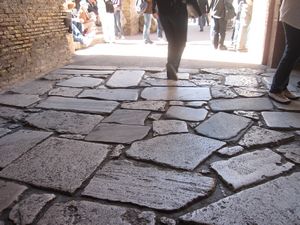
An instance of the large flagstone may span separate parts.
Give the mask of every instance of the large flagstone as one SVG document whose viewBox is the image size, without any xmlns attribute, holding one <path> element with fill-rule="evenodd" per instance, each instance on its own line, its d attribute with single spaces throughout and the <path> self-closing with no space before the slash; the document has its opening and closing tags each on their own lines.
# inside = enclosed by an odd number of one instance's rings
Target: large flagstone
<svg viewBox="0 0 300 225">
<path fill-rule="evenodd" d="M 92 88 L 98 86 L 102 83 L 103 83 L 103 79 L 94 78 L 88 77 L 74 77 L 67 80 L 62 81 L 56 84 L 58 86 L 71 87 L 78 88 L 82 88 L 87 87 Z"/>
<path fill-rule="evenodd" d="M 226 76 L 225 81 L 225 85 L 231 86 L 244 87 L 242 86 L 249 87 L 257 87 L 258 85 L 258 83 L 256 77 L 252 76 L 240 75 L 228 75 L 230 76 Z"/>
<path fill-rule="evenodd" d="M 284 112 L 262 112 L 262 114 L 263 118 L 266 123 L 267 126 L 271 128 L 284 128 L 289 129 L 291 128 L 296 129 L 300 129 L 300 113 Z"/>
<path fill-rule="evenodd" d="M 300 218 L 299 204 L 300 194 L 299 190 L 300 176 L 299 172 L 287 177 L 282 177 L 258 186 L 240 192 L 220 200 L 205 207 L 186 214 L 180 217 L 180 220 L 188 224 L 202 225 L 202 224 L 225 225 L 244 225 L 248 224 L 265 225 L 294 225 L 299 224 Z"/>
<path fill-rule="evenodd" d="M 172 80 L 154 79 L 148 79 L 144 81 L 146 82 L 145 83 L 150 85 L 153 86 L 173 87 L 175 86 L 176 87 L 195 87 L 196 85 L 190 81 L 186 80 L 178 80 L 176 81 Z"/>
<path fill-rule="evenodd" d="M 209 88 L 205 87 L 150 87 L 144 89 L 141 94 L 141 97 L 148 100 L 168 100 L 191 101 L 206 100 L 210 100 L 211 98 L 210 92 Z"/>
<path fill-rule="evenodd" d="M 300 100 L 295 100 L 293 101 L 289 104 L 284 104 L 278 103 L 274 101 L 273 102 L 276 107 L 277 108 L 281 110 L 288 111 L 300 112 Z"/>
<path fill-rule="evenodd" d="M 200 109 L 187 107 L 177 106 L 171 106 L 166 113 L 166 117 L 168 118 L 172 118 L 177 119 L 189 121 L 203 121 L 206 117 L 208 113 L 209 112 L 205 109 Z"/>
<path fill-rule="evenodd" d="M 296 163 L 300 164 L 300 143 L 299 141 L 291 144 L 289 144 L 280 146 L 274 150 L 278 151 L 277 152 L 281 153 L 288 159 L 295 163 Z"/>
<path fill-rule="evenodd" d="M 115 66 L 105 66 L 89 65 L 76 65 L 70 64 L 65 66 L 61 69 L 60 70 L 62 71 L 70 69 L 78 70 L 82 70 L 84 72 L 86 70 L 100 70 L 98 71 L 105 70 L 115 70 L 118 68 Z"/>
<path fill-rule="evenodd" d="M 34 81 L 26 83 L 21 86 L 17 86 L 11 89 L 13 92 L 21 94 L 38 95 L 42 95 L 46 93 L 51 90 L 53 86 L 53 82 L 49 81 L 41 80 L 34 80 Z"/>
<path fill-rule="evenodd" d="M 164 135 L 172 133 L 187 133 L 188 131 L 188 127 L 186 122 L 178 120 L 159 120 L 157 121 L 153 121 L 153 129 L 154 135 Z"/>
<path fill-rule="evenodd" d="M 146 140 L 134 142 L 126 153 L 127 156 L 140 160 L 144 160 L 151 161 L 162 164 L 170 166 L 175 168 L 179 168 L 188 170 L 192 170 L 194 169 L 214 152 L 220 148 L 225 145 L 225 143 L 217 140 L 207 138 L 192 134 L 177 134 L 175 135 L 161 136 Z"/>
<path fill-rule="evenodd" d="M 114 88 L 118 88 L 135 87 L 140 83 L 145 73 L 145 71 L 135 70 L 119 70 L 115 72 L 106 83 L 106 86 Z"/>
<path fill-rule="evenodd" d="M 115 123 L 133 125 L 144 125 L 145 123 L 145 121 L 150 113 L 150 111 L 140 110 L 134 110 L 118 109 L 120 110 L 115 110 L 111 115 L 105 118 L 102 122 L 105 123 Z"/>
<path fill-rule="evenodd" d="M 0 104 L 11 106 L 20 107 L 27 107 L 41 100 L 38 95 L 17 94 L 3 94 L 1 95 L 0 96 Z"/>
<path fill-rule="evenodd" d="M 79 96 L 79 98 L 88 98 L 103 99 L 107 100 L 124 101 L 135 101 L 138 99 L 139 95 L 139 90 L 137 89 L 99 89 L 95 90 L 86 90 L 82 92 Z"/>
<path fill-rule="evenodd" d="M 144 110 L 157 111 L 161 111 L 161 112 L 165 111 L 166 105 L 167 103 L 164 101 L 139 101 L 135 102 L 128 102 L 122 103 L 121 108 L 128 109 L 135 109 Z"/>
<path fill-rule="evenodd" d="M 102 169 L 98 170 L 87 187 L 83 190 L 83 195 L 101 199 L 135 204 L 161 210 L 172 210 L 179 209 L 199 198 L 208 196 L 215 186 L 214 179 L 195 173 L 183 172 L 179 172 L 168 170 L 161 170 L 154 167 L 142 165 L 144 166 L 136 165 L 132 162 L 125 160 L 120 161 L 111 161 L 105 165 Z"/>
<path fill-rule="evenodd" d="M 111 148 L 109 145 L 98 144 L 72 140 L 57 138 L 50 138 L 26 153 L 6 167 L 0 172 L 0 177 L 12 179 L 31 184 L 39 187 L 55 189 L 61 191 L 74 193 L 102 162 L 106 157 Z"/>
</svg>

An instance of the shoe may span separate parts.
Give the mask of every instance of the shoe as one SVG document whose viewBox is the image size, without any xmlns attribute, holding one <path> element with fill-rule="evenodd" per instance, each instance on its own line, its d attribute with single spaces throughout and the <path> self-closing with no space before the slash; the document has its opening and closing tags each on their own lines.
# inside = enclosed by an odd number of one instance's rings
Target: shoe
<svg viewBox="0 0 300 225">
<path fill-rule="evenodd" d="M 283 91 L 283 95 L 289 99 L 293 100 L 297 100 L 299 97 L 295 95 L 288 90 L 287 89 Z"/>
<path fill-rule="evenodd" d="M 200 32 L 203 32 L 205 30 L 201 29 L 200 28 Z"/>
<path fill-rule="evenodd" d="M 144 43 L 147 44 L 153 44 L 153 41 L 149 40 L 145 40 Z"/>
<path fill-rule="evenodd" d="M 300 81 L 298 81 L 297 86 L 300 87 Z"/>
<path fill-rule="evenodd" d="M 270 98 L 277 102 L 284 104 L 288 104 L 292 101 L 284 95 L 283 92 L 277 93 L 275 93 L 269 92 L 268 95 Z"/>
<path fill-rule="evenodd" d="M 221 50 L 227 50 L 227 47 L 224 45 L 220 45 L 219 48 Z"/>
<path fill-rule="evenodd" d="M 174 80 L 178 80 L 176 69 L 175 70 L 174 66 L 168 63 L 167 64 L 166 66 L 167 70 L 167 79 Z"/>
</svg>

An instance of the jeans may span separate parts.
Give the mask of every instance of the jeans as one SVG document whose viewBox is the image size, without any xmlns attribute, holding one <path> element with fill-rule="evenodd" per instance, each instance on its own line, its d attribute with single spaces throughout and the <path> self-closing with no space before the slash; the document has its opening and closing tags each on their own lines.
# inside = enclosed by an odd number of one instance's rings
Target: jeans
<svg viewBox="0 0 300 225">
<path fill-rule="evenodd" d="M 202 16 L 198 17 L 198 23 L 200 27 L 200 29 L 202 32 L 205 25 L 206 20 L 205 15 L 204 13 Z"/>
<path fill-rule="evenodd" d="M 290 74 L 297 60 L 299 59 L 300 55 L 300 29 L 295 28 L 283 22 L 283 26 L 285 35 L 285 50 L 283 54 L 272 81 L 270 92 L 275 93 L 279 93 L 287 89 L 287 88 L 289 81 Z"/>
<path fill-rule="evenodd" d="M 116 37 L 120 37 L 123 36 L 123 32 L 121 24 L 121 14 L 120 10 L 116 10 L 114 14 L 115 30 L 115 35 Z"/>
<path fill-rule="evenodd" d="M 144 20 L 143 35 L 143 39 L 146 41 L 150 41 L 150 32 L 151 22 L 151 18 L 152 14 L 146 13 L 142 14 L 144 15 Z"/>
<path fill-rule="evenodd" d="M 159 38 L 163 38 L 163 28 L 161 22 L 159 18 L 157 18 L 157 37 Z"/>
<path fill-rule="evenodd" d="M 211 33 L 212 42 L 215 49 L 219 48 L 217 47 L 219 46 L 223 46 L 224 44 L 226 32 L 227 20 L 226 20 L 223 18 L 213 18 L 212 22 Z"/>
</svg>

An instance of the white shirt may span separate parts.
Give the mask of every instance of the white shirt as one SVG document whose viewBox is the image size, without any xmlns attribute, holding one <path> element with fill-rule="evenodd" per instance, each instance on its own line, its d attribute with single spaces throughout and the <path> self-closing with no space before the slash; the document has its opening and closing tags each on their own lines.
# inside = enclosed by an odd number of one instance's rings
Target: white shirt
<svg viewBox="0 0 300 225">
<path fill-rule="evenodd" d="M 300 0 L 283 0 L 280 10 L 280 21 L 284 22 L 291 26 L 295 28 L 300 29 Z"/>
</svg>

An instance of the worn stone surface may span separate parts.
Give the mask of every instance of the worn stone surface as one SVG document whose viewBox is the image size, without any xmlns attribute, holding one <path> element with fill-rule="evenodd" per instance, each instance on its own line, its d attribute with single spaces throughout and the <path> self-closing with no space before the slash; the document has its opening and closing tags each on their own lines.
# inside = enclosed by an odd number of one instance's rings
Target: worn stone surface
<svg viewBox="0 0 300 225">
<path fill-rule="evenodd" d="M 59 88 L 52 89 L 49 93 L 48 95 L 51 96 L 56 96 L 69 97 L 73 97 L 77 96 L 81 91 L 82 93 L 82 89 L 78 88 L 61 87 L 57 87 Z"/>
<path fill-rule="evenodd" d="M 222 155 L 229 156 L 233 156 L 240 153 L 244 151 L 244 148 L 241 146 L 234 146 L 232 147 L 225 147 L 219 150 L 218 153 Z"/>
<path fill-rule="evenodd" d="M 7 120 L 0 117 L 0 127 L 8 123 L 8 121 Z"/>
<path fill-rule="evenodd" d="M 192 170 L 194 169 L 214 152 L 223 146 L 226 143 L 216 140 L 207 138 L 192 134 L 177 134 L 173 135 L 161 136 L 146 140 L 136 142 L 132 144 L 130 148 L 126 152 L 126 156 L 132 157 L 136 159 L 140 159 L 150 161 L 170 166 L 175 168 L 179 168 L 188 170 Z"/>
<path fill-rule="evenodd" d="M 105 205 L 97 203 L 85 201 L 70 201 L 65 203 L 57 203 L 50 207 L 50 208 L 37 224 L 38 225 L 48 225 L 67 224 L 94 225 L 143 225 L 154 225 L 153 221 L 154 221 L 156 216 L 153 212 L 149 212 L 145 213 L 135 209 L 126 208 L 122 207 Z"/>
<path fill-rule="evenodd" d="M 0 181 L 0 213 L 5 209 L 9 207 L 14 201 L 18 200 L 18 199 L 20 196 L 27 188 L 26 186 L 20 185 L 10 182 L 5 182 L 1 180 Z"/>
<path fill-rule="evenodd" d="M 259 74 L 263 72 L 264 71 L 259 69 L 243 68 L 202 68 L 201 70 L 207 73 L 217 74 L 222 75 L 244 75 Z"/>
<path fill-rule="evenodd" d="M 17 94 L 2 94 L 4 95 L 0 95 L 0 104 L 11 106 L 20 107 L 27 107 L 41 100 L 38 95 Z"/>
<path fill-rule="evenodd" d="M 184 106 L 184 102 L 182 101 L 169 101 L 169 106 Z"/>
<path fill-rule="evenodd" d="M 63 80 L 68 79 L 72 77 L 72 75 L 67 75 L 52 73 L 51 73 L 47 75 L 42 78 L 43 79 L 52 81 Z"/>
<path fill-rule="evenodd" d="M 300 143 L 298 142 L 296 142 L 291 144 L 285 145 L 283 145 L 275 149 L 278 152 L 284 154 L 285 157 L 295 163 L 296 163 L 300 164 Z"/>
<path fill-rule="evenodd" d="M 11 132 L 11 130 L 6 128 L 0 128 L 0 138 Z"/>
<path fill-rule="evenodd" d="M 212 100 L 208 103 L 213 111 L 233 111 L 237 110 L 250 111 L 255 111 L 272 110 L 273 106 L 271 102 L 268 98 L 238 98 L 234 99 L 222 99 Z"/>
<path fill-rule="evenodd" d="M 117 67 L 115 66 L 105 66 L 89 65 L 76 65 L 70 64 L 65 66 L 61 69 L 60 69 L 61 71 L 73 69 L 74 70 L 82 70 L 84 72 L 86 70 L 94 70 L 98 71 L 105 70 L 109 70 L 113 71 L 117 69 Z"/>
<path fill-rule="evenodd" d="M 145 137 L 148 133 L 150 131 L 150 127 L 146 126 L 128 125 L 103 123 L 96 127 L 86 138 L 87 141 L 104 142 L 113 143 L 128 144 L 141 139 Z"/>
<path fill-rule="evenodd" d="M 52 89 L 53 84 L 51 81 L 35 80 L 22 85 L 22 86 L 15 87 L 10 90 L 16 93 L 22 94 L 37 95 L 42 95 L 46 93 L 50 90 Z"/>
<path fill-rule="evenodd" d="M 148 84 L 152 86 L 172 87 L 195 87 L 196 85 L 190 81 L 186 80 L 176 80 L 178 81 L 171 80 L 153 79 L 148 79 L 144 81 Z"/>
<path fill-rule="evenodd" d="M 241 145 L 249 148 L 260 147 L 268 145 L 270 146 L 285 142 L 294 138 L 294 135 L 267 129 L 255 126 L 252 126 L 246 133 L 242 138 L 239 143 Z"/>
<path fill-rule="evenodd" d="M 249 224 L 270 225 L 285 225 L 289 224 L 294 225 L 299 224 L 300 213 L 299 210 L 299 202 L 300 194 L 299 189 L 300 173 L 296 173 L 287 177 L 282 177 L 264 184 L 245 190 L 221 200 L 201 209 L 196 210 L 181 217 L 180 219 L 188 224 L 196 224 L 233 225 Z"/>
<path fill-rule="evenodd" d="M 143 98 L 149 100 L 174 100 L 185 101 L 210 100 L 211 98 L 209 88 L 205 87 L 149 87 L 151 88 L 146 88 L 142 91 L 141 96 Z"/>
<path fill-rule="evenodd" d="M 63 110 L 80 112 L 95 113 L 111 113 L 119 104 L 118 102 L 112 101 L 106 101 L 96 100 L 84 99 L 68 98 L 60 97 L 56 97 L 52 96 L 54 97 L 49 97 L 44 101 L 40 103 L 40 104 L 36 106 L 40 108 Z"/>
<path fill-rule="evenodd" d="M 231 114 L 220 112 L 212 116 L 207 120 L 203 122 L 198 126 L 195 129 L 197 133 L 213 138 L 219 139 L 222 140 L 227 140 L 235 138 L 238 135 L 244 130 L 251 125 L 251 120 L 247 118 L 242 117 Z"/>
<path fill-rule="evenodd" d="M 102 79 L 87 77 L 74 77 L 67 80 L 63 81 L 62 81 L 56 84 L 58 86 L 72 87 L 81 88 L 88 87 L 92 88 L 100 85 L 103 81 Z"/>
<path fill-rule="evenodd" d="M 208 113 L 209 112 L 205 109 L 197 109 L 188 107 L 176 106 L 171 106 L 166 113 L 166 117 L 169 118 L 179 119 L 189 121 L 203 121 L 206 117 Z"/>
<path fill-rule="evenodd" d="M 128 70 L 130 71 L 124 70 L 119 70 L 115 72 L 106 83 L 106 86 L 111 87 L 118 88 L 133 87 L 138 86 L 138 85 L 141 81 L 143 76 L 145 73 L 145 71 L 137 70 Z"/>
<path fill-rule="evenodd" d="M 28 114 L 23 111 L 24 110 L 9 107 L 1 106 L 0 109 L 0 116 L 4 118 L 16 121 L 24 119 L 27 115 Z"/>
<path fill-rule="evenodd" d="M 300 129 L 300 113 L 286 112 L 262 112 L 262 115 L 265 122 L 268 127 L 273 128 L 277 128 L 296 129 Z"/>
<path fill-rule="evenodd" d="M 244 87 L 242 86 L 250 87 L 254 87 L 258 86 L 258 83 L 256 77 L 252 76 L 238 75 L 230 75 L 225 78 L 225 85 L 233 86 Z"/>
<path fill-rule="evenodd" d="M 246 97 L 261 97 L 265 95 L 266 94 L 266 90 L 262 89 L 253 88 L 249 87 L 235 87 L 234 89 L 236 93 L 238 93 L 239 96 Z"/>
<path fill-rule="evenodd" d="M 281 104 L 274 101 L 273 102 L 273 103 L 276 107 L 277 108 L 281 110 L 288 111 L 300 112 L 300 102 L 298 99 L 297 101 L 293 101 L 289 104 Z"/>
<path fill-rule="evenodd" d="M 159 120 L 162 116 L 162 114 L 160 113 L 151 113 L 148 117 L 148 119 L 155 120 L 153 121 Z"/>
<path fill-rule="evenodd" d="M 289 162 L 285 163 L 281 162 L 281 156 L 274 152 L 269 149 L 264 150 L 260 150 L 253 152 L 247 153 L 231 158 L 227 160 L 219 161 L 212 163 L 211 166 L 222 178 L 227 183 L 235 190 L 239 189 L 246 186 L 266 180 L 268 178 L 273 177 L 282 173 L 288 171 L 295 165 Z"/>
<path fill-rule="evenodd" d="M 186 122 L 177 120 L 159 120 L 153 122 L 153 130 L 154 134 L 159 135 L 164 135 L 174 133 L 186 133 L 188 132 L 188 128 Z"/>
<path fill-rule="evenodd" d="M 234 115 L 235 113 L 236 115 L 245 117 L 258 121 L 260 118 L 260 114 L 259 112 L 245 111 L 234 111 Z"/>
<path fill-rule="evenodd" d="M 0 172 L 0 176 L 3 177 L 13 179 L 32 184 L 36 186 L 55 189 L 58 190 L 72 193 L 76 191 L 81 185 L 101 163 L 105 158 L 110 150 L 110 146 L 101 144 L 90 143 L 79 141 L 57 138 L 50 138 L 28 152 L 12 163 Z"/>
<path fill-rule="evenodd" d="M 15 224 L 20 225 L 32 224 L 34 220 L 36 217 L 47 203 L 55 198 L 55 194 L 33 194 L 24 200 L 16 204 L 10 212 L 9 215 L 9 219 L 13 221 Z"/>
<path fill-rule="evenodd" d="M 16 132 L 5 136 L 0 139 L 0 167 L 3 167 L 2 168 L 6 166 L 13 161 L 43 140 L 49 137 L 52 133 L 50 132 L 35 131 L 29 130 L 20 130 Z"/>
<path fill-rule="evenodd" d="M 150 111 L 140 110 L 136 110 L 118 109 L 120 110 L 115 110 L 111 115 L 105 118 L 102 122 L 105 123 L 115 123 L 133 125 L 144 125 L 148 115 L 150 114 Z"/>
<path fill-rule="evenodd" d="M 25 121 L 31 125 L 42 129 L 49 130 L 54 130 L 60 133 L 86 134 L 92 131 L 92 129 L 104 118 L 99 115 L 94 115 L 78 113 L 68 112 L 54 111 L 50 110 L 39 113 L 32 114 L 27 117 Z"/>
<path fill-rule="evenodd" d="M 211 80 L 216 81 L 221 83 L 223 81 L 224 77 L 225 76 L 212 74 L 204 73 L 206 74 L 201 73 L 199 74 L 195 74 L 191 76 L 192 79 L 207 80 Z"/>
<path fill-rule="evenodd" d="M 212 86 L 221 85 L 221 82 L 220 81 L 210 80 L 202 79 L 200 80 L 196 79 L 192 79 L 194 80 L 191 80 L 195 85 L 200 86 Z"/>
<path fill-rule="evenodd" d="M 121 106 L 121 108 L 128 109 L 135 109 L 146 110 L 155 111 L 164 112 L 166 107 L 166 102 L 164 101 L 136 101 L 138 102 L 133 102 L 123 103 Z"/>
<path fill-rule="evenodd" d="M 176 221 L 173 219 L 165 217 L 161 217 L 160 220 L 161 223 L 165 225 L 176 225 Z"/>
<path fill-rule="evenodd" d="M 111 161 L 97 172 L 89 184 L 84 190 L 83 195 L 113 201 L 127 202 L 156 209 L 167 210 L 173 210 L 181 208 L 185 206 L 189 203 L 195 200 L 208 195 L 215 185 L 213 178 L 205 177 L 195 173 L 183 172 L 179 172 L 168 170 L 162 170 L 152 167 L 134 165 L 134 163 L 129 161 Z"/>
<path fill-rule="evenodd" d="M 157 73 L 147 74 L 147 78 L 148 77 L 159 79 L 167 79 L 167 73 L 165 72 L 159 72 Z M 189 73 L 183 72 L 178 72 L 177 74 L 178 80 L 188 80 L 189 78 Z"/>
<path fill-rule="evenodd" d="M 211 88 L 212 96 L 214 98 L 234 98 L 238 96 L 237 94 L 232 91 L 230 87 L 222 86 L 215 86 Z"/>
<path fill-rule="evenodd" d="M 135 101 L 138 99 L 139 95 L 139 90 L 137 89 L 97 89 L 95 90 L 86 90 L 82 92 L 79 96 L 81 98 L 91 98 L 108 100 L 123 101 Z"/>
<path fill-rule="evenodd" d="M 207 104 L 207 102 L 203 101 L 190 101 L 192 102 L 187 102 L 186 105 L 187 107 L 200 108 Z"/>
</svg>

